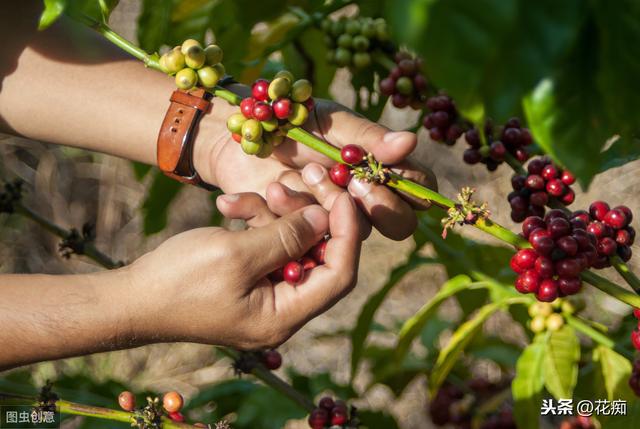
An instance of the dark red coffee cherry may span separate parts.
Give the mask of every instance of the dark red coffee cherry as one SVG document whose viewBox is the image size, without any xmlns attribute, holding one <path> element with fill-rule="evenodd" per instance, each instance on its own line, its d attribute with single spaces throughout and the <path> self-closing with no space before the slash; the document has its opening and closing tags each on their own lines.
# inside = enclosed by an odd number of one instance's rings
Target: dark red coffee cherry
<svg viewBox="0 0 640 429">
<path fill-rule="evenodd" d="M 342 160 L 348 164 L 356 165 L 360 163 L 364 159 L 365 155 L 364 149 L 362 147 L 352 144 L 348 144 L 342 148 L 341 152 L 341 156 Z"/>
<path fill-rule="evenodd" d="M 352 177 L 351 172 L 348 166 L 344 164 L 338 163 L 331 168 L 329 172 L 329 176 L 332 182 L 338 186 L 346 188 L 348 185 Z"/>
<path fill-rule="evenodd" d="M 303 281 L 304 275 L 304 269 L 303 265 L 296 261 L 291 261 L 284 266 L 283 275 L 284 280 L 291 285 L 296 285 Z"/>
</svg>

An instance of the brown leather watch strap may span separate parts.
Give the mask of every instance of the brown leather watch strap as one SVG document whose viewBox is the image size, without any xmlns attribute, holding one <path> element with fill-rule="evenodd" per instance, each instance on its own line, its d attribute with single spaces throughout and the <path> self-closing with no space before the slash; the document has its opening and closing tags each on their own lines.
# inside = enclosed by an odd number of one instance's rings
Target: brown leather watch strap
<svg viewBox="0 0 640 429">
<path fill-rule="evenodd" d="M 171 102 L 160 129 L 157 142 L 157 158 L 158 166 L 163 173 L 176 180 L 202 187 L 209 190 L 214 190 L 218 188 L 204 182 L 193 165 L 193 151 L 194 139 L 197 132 L 199 122 L 202 116 L 207 113 L 211 105 L 211 94 L 200 88 L 188 91 L 176 90 L 172 93 L 170 100 Z"/>
</svg>

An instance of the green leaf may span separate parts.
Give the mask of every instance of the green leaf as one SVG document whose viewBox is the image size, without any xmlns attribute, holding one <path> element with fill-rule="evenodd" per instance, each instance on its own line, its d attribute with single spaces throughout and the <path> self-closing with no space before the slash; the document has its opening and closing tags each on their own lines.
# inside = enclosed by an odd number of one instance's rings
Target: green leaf
<svg viewBox="0 0 640 429">
<path fill-rule="evenodd" d="M 389 278 L 379 291 L 370 297 L 363 307 L 358 318 L 356 325 L 351 334 L 352 347 L 351 364 L 351 379 L 355 377 L 362 355 L 364 344 L 372 325 L 375 313 L 382 303 L 388 294 L 401 279 L 407 274 L 422 264 L 435 262 L 433 259 L 421 257 L 413 251 L 406 262 L 392 271 Z"/>
<path fill-rule="evenodd" d="M 169 34 L 171 30 L 171 15 L 173 8 L 173 0 L 143 0 L 141 13 L 138 19 L 137 34 L 138 42 L 141 48 L 148 52 L 154 52 L 159 51 L 160 47 L 168 43 Z"/>
<path fill-rule="evenodd" d="M 622 138 L 618 138 L 613 142 L 609 148 L 600 154 L 600 157 L 602 161 L 599 172 L 603 172 L 609 169 L 619 167 L 627 163 L 640 159 L 640 139 L 632 138 L 628 141 Z"/>
<path fill-rule="evenodd" d="M 580 344 L 573 328 L 565 324 L 559 331 L 552 332 L 546 345 L 546 349 L 544 367 L 544 373 L 545 387 L 556 399 L 573 397 L 573 391 L 577 382 L 578 370 L 578 364 L 580 357 Z"/>
<path fill-rule="evenodd" d="M 169 178 L 159 171 L 155 171 L 152 183 L 149 192 L 144 201 L 142 206 L 143 218 L 144 218 L 143 229 L 145 235 L 150 235 L 159 232 L 166 226 L 167 222 L 168 209 L 171 203 L 176 197 L 184 185 L 179 182 Z"/>
<path fill-rule="evenodd" d="M 622 398 L 632 400 L 634 396 L 629 387 L 627 382 L 631 374 L 632 366 L 628 359 L 627 359 L 611 349 L 603 346 L 597 346 L 593 352 L 593 360 L 598 365 L 602 375 L 607 396 L 609 400 Z"/>
<path fill-rule="evenodd" d="M 133 161 L 132 160 L 131 165 L 133 169 L 136 180 L 141 181 L 142 181 L 151 170 L 152 169 L 151 165 L 146 164 L 139 162 Z"/>
<path fill-rule="evenodd" d="M 515 403 L 514 412 L 517 424 L 520 429 L 539 429 L 540 410 L 544 381 L 544 363 L 547 339 L 547 335 L 541 334 L 534 339 L 534 342 L 527 346 L 518 360 L 516 367 L 516 374 L 512 384 L 512 394 Z"/>
<path fill-rule="evenodd" d="M 382 412 L 377 412 L 365 410 L 358 410 L 358 417 L 363 427 L 370 429 L 399 429 L 398 425 L 395 419 L 390 415 L 386 413 Z"/>
<path fill-rule="evenodd" d="M 467 275 L 458 275 L 445 283 L 431 300 L 428 301 L 420 310 L 407 320 L 399 331 L 395 354 L 394 358 L 396 362 L 402 362 L 406 356 L 414 340 L 422 331 L 424 327 L 437 311 L 441 303 L 451 296 L 462 290 L 468 288 L 472 285 L 472 281 Z"/>
<path fill-rule="evenodd" d="M 63 13 L 66 6 L 66 0 L 44 0 L 44 9 L 40 17 L 38 28 L 39 30 L 43 30 L 47 28 L 55 22 L 61 15 Z"/>
<path fill-rule="evenodd" d="M 506 342 L 502 339 L 495 337 L 480 337 L 480 340 L 474 340 L 467 349 L 470 354 L 479 359 L 487 359 L 492 361 L 501 366 L 503 369 L 508 370 L 515 367 L 518 359 L 522 352 L 521 347 L 511 343 Z"/>
<path fill-rule="evenodd" d="M 436 392 L 440 386 L 445 380 L 461 354 L 473 338 L 480 330 L 484 322 L 501 307 L 506 303 L 500 302 L 486 305 L 480 308 L 475 315 L 460 326 L 453 334 L 448 344 L 442 350 L 439 355 L 434 368 L 429 379 L 429 388 L 432 393 Z"/>
</svg>

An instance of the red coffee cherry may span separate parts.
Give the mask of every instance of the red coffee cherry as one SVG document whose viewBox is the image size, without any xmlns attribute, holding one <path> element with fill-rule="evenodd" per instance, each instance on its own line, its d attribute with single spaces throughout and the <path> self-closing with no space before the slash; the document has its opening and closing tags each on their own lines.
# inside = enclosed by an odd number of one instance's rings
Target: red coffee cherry
<svg viewBox="0 0 640 429">
<path fill-rule="evenodd" d="M 338 163 L 331 168 L 329 172 L 329 176 L 332 182 L 337 185 L 346 188 L 348 185 L 352 177 L 349 167 L 344 164 Z"/>
<path fill-rule="evenodd" d="M 638 330 L 634 330 L 633 332 L 632 330 L 631 336 L 632 344 L 636 350 L 640 350 L 640 331 Z"/>
<path fill-rule="evenodd" d="M 273 111 L 275 115 L 278 119 L 287 119 L 291 112 L 292 107 L 291 102 L 288 98 L 281 98 L 277 100 L 272 104 Z"/>
<path fill-rule="evenodd" d="M 179 412 L 170 412 L 168 415 L 169 418 L 173 421 L 180 422 L 184 422 L 185 420 L 185 418 L 183 414 Z"/>
<path fill-rule="evenodd" d="M 334 408 L 335 404 L 334 400 L 330 397 L 326 396 L 322 398 L 321 399 L 318 404 L 319 407 L 328 411 L 330 411 Z"/>
<path fill-rule="evenodd" d="M 534 268 L 535 264 L 538 257 L 537 253 L 532 249 L 520 249 L 516 254 L 516 261 L 517 265 L 525 269 L 530 269 Z"/>
<path fill-rule="evenodd" d="M 267 350 L 262 353 L 261 360 L 264 366 L 270 370 L 276 370 L 280 368 L 282 364 L 282 357 L 280 353 L 276 350 Z"/>
<path fill-rule="evenodd" d="M 310 270 L 314 268 L 318 265 L 316 261 L 311 257 L 307 256 L 303 256 L 299 261 L 302 265 L 304 270 L 306 271 Z"/>
<path fill-rule="evenodd" d="M 558 285 L 556 280 L 548 279 L 544 279 L 541 283 L 536 294 L 537 300 L 544 302 L 551 302 L 555 300 L 558 296 Z"/>
<path fill-rule="evenodd" d="M 183 397 L 177 392 L 172 391 L 165 394 L 163 398 L 163 406 L 166 411 L 170 413 L 174 413 L 180 411 L 184 403 Z"/>
<path fill-rule="evenodd" d="M 291 285 L 297 285 L 303 280 L 304 276 L 304 269 L 303 265 L 296 261 L 291 261 L 284 266 L 283 275 L 285 281 Z"/>
<path fill-rule="evenodd" d="M 329 412 L 322 408 L 315 408 L 311 413 L 308 419 L 309 426 L 313 429 L 323 429 L 329 422 Z"/>
<path fill-rule="evenodd" d="M 241 101 L 240 106 L 241 113 L 248 119 L 252 119 L 253 117 L 253 111 L 256 100 L 252 98 L 246 98 Z"/>
<path fill-rule="evenodd" d="M 596 220 L 603 221 L 605 216 L 610 209 L 609 205 L 605 202 L 601 201 L 596 201 L 591 204 L 589 208 L 589 212 L 592 218 Z"/>
<path fill-rule="evenodd" d="M 340 426 L 345 424 L 348 420 L 347 413 L 340 409 L 336 408 L 334 408 L 331 413 L 331 424 Z"/>
<path fill-rule="evenodd" d="M 613 209 L 608 211 L 604 217 L 603 221 L 608 225 L 615 229 L 619 229 L 623 228 L 628 225 L 627 217 L 623 211 L 618 209 Z"/>
<path fill-rule="evenodd" d="M 118 397 L 118 401 L 119 405 L 123 410 L 131 412 L 135 409 L 136 401 L 135 396 L 132 392 L 126 391 L 122 391 Z"/>
<path fill-rule="evenodd" d="M 356 165 L 360 163 L 364 159 L 365 155 L 364 149 L 359 146 L 352 144 L 348 144 L 342 148 L 341 152 L 341 156 L 342 160 L 348 164 Z"/>
<path fill-rule="evenodd" d="M 257 79 L 252 86 L 252 95 L 256 100 L 261 101 L 267 101 L 269 98 L 268 94 L 268 90 L 270 82 L 264 79 Z"/>
<path fill-rule="evenodd" d="M 253 111 L 253 116 L 256 120 L 261 121 L 267 121 L 271 119 L 273 112 L 270 106 L 266 102 L 259 101 L 254 104 Z"/>
</svg>

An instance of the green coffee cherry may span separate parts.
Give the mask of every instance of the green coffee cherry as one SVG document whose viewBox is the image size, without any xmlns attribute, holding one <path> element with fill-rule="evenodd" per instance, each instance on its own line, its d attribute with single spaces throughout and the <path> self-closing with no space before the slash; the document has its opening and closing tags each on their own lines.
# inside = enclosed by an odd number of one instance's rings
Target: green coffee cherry
<svg viewBox="0 0 640 429">
<path fill-rule="evenodd" d="M 260 150 L 262 145 L 262 141 L 254 142 L 250 141 L 242 137 L 241 142 L 241 147 L 244 152 L 249 155 L 256 155 Z"/>
<path fill-rule="evenodd" d="M 168 74 L 174 74 L 182 70 L 185 66 L 185 59 L 183 55 L 178 48 L 175 48 L 170 51 L 164 54 L 161 59 L 164 58 L 164 67 Z"/>
<path fill-rule="evenodd" d="M 222 62 L 223 56 L 223 50 L 217 45 L 213 44 L 207 46 L 204 50 L 207 64 L 212 66 Z"/>
<path fill-rule="evenodd" d="M 273 79 L 282 78 L 280 77 L 287 79 L 291 83 L 295 82 L 294 81 L 294 77 L 292 73 L 290 71 L 286 70 L 282 70 L 278 72 L 277 72 Z"/>
<path fill-rule="evenodd" d="M 354 35 L 358 34 L 361 30 L 361 26 L 360 22 L 357 21 L 359 20 L 352 19 L 348 21 L 347 22 L 345 26 L 345 30 L 348 34 L 353 35 Z"/>
<path fill-rule="evenodd" d="M 387 24 L 385 20 L 381 18 L 377 18 L 374 22 L 376 30 L 376 37 L 381 41 L 385 41 L 389 39 L 389 36 Z"/>
<path fill-rule="evenodd" d="M 276 133 L 266 133 L 263 135 L 265 142 L 267 142 L 271 144 L 275 147 L 277 147 L 283 143 L 285 139 L 285 135 L 282 134 L 278 132 Z"/>
<path fill-rule="evenodd" d="M 354 67 L 361 69 L 368 67 L 371 63 L 371 57 L 368 53 L 364 52 L 357 52 L 353 55 L 353 59 L 352 59 Z M 405 77 L 403 78 L 410 79 L 406 77 Z M 411 81 L 408 82 L 411 84 Z"/>
<path fill-rule="evenodd" d="M 218 75 L 222 77 L 226 74 L 226 70 L 223 64 L 222 63 L 218 63 L 213 66 L 212 67 L 217 71 Z"/>
<path fill-rule="evenodd" d="M 331 19 L 327 18 L 325 18 L 321 23 L 321 28 L 323 32 L 328 33 L 331 31 L 332 23 Z"/>
<path fill-rule="evenodd" d="M 259 158 L 268 158 L 272 154 L 274 150 L 274 146 L 273 143 L 272 143 L 267 140 L 265 140 L 261 146 L 260 149 L 256 155 Z"/>
<path fill-rule="evenodd" d="M 489 156 L 490 151 L 490 147 L 487 145 L 483 145 L 478 149 L 483 158 L 485 158 Z"/>
<path fill-rule="evenodd" d="M 349 49 L 352 47 L 352 43 L 353 39 L 351 35 L 347 34 L 343 34 L 338 37 L 337 44 L 339 47 Z"/>
<path fill-rule="evenodd" d="M 550 331 L 556 331 L 560 329 L 564 326 L 564 319 L 561 314 L 556 313 L 552 313 L 554 314 L 549 315 L 546 320 L 546 328 Z"/>
<path fill-rule="evenodd" d="M 262 136 L 262 130 L 263 132 L 262 126 L 258 120 L 252 119 L 248 119 L 242 124 L 241 129 L 242 138 L 252 142 L 256 142 L 260 140 Z"/>
<path fill-rule="evenodd" d="M 309 113 L 307 108 L 303 104 L 299 103 L 292 103 L 291 113 L 289 115 L 288 119 L 291 124 L 295 126 L 299 126 L 303 125 L 306 121 L 308 117 Z"/>
<path fill-rule="evenodd" d="M 336 40 L 328 34 L 324 36 L 324 41 L 325 45 L 329 48 L 335 48 L 336 46 Z"/>
<path fill-rule="evenodd" d="M 343 48 L 338 48 L 335 52 L 335 63 L 342 67 L 345 67 L 350 65 L 351 63 L 352 55 L 350 50 Z"/>
<path fill-rule="evenodd" d="M 364 19 L 361 25 L 361 34 L 365 37 L 369 39 L 370 39 L 376 36 L 376 27 L 372 19 L 368 18 Z"/>
<path fill-rule="evenodd" d="M 198 77 L 196 73 L 193 69 L 189 68 L 185 68 L 176 73 L 175 78 L 175 82 L 179 89 L 188 90 L 194 87 L 198 81 Z"/>
<path fill-rule="evenodd" d="M 301 79 L 294 82 L 291 89 L 291 97 L 294 102 L 302 103 L 307 100 L 311 96 L 312 92 L 312 85 L 307 79 Z"/>
<path fill-rule="evenodd" d="M 537 316 L 530 320 L 530 327 L 531 331 L 535 333 L 539 333 L 544 331 L 546 327 L 546 318 L 543 316 Z"/>
<path fill-rule="evenodd" d="M 355 50 L 363 52 L 368 50 L 367 49 L 369 48 L 370 44 L 369 39 L 366 37 L 362 35 L 358 35 L 353 38 L 352 45 Z"/>
<path fill-rule="evenodd" d="M 571 301 L 566 300 L 562 302 L 561 309 L 562 313 L 571 314 L 575 313 L 576 309 L 574 305 Z"/>
<path fill-rule="evenodd" d="M 332 22 L 331 28 L 330 32 L 332 36 L 336 38 L 340 36 L 344 31 L 345 27 L 345 23 L 343 19 L 341 19 Z"/>
<path fill-rule="evenodd" d="M 194 69 L 198 69 L 204 66 L 206 59 L 205 53 L 203 49 L 198 45 L 194 45 L 189 47 L 185 55 L 185 62 L 187 66 Z"/>
<path fill-rule="evenodd" d="M 188 39 L 184 41 L 180 47 L 181 53 L 186 56 L 188 50 L 192 47 L 195 46 L 202 48 L 201 44 L 196 40 L 194 39 Z"/>
<path fill-rule="evenodd" d="M 531 317 L 540 316 L 547 317 L 554 311 L 549 303 L 541 302 L 536 302 L 528 307 L 528 312 Z"/>
<path fill-rule="evenodd" d="M 412 81 L 409 77 L 403 76 L 396 81 L 396 90 L 401 94 L 405 95 L 409 95 L 413 93 L 413 83 Z"/>
<path fill-rule="evenodd" d="M 271 132 L 275 131 L 278 127 L 278 123 L 277 118 L 273 117 L 267 121 L 261 121 L 261 125 L 265 132 Z M 263 137 L 266 141 L 266 136 L 267 135 L 263 134 Z"/>
<path fill-rule="evenodd" d="M 197 71 L 199 81 L 202 86 L 206 88 L 213 88 L 217 84 L 221 77 L 216 69 L 210 66 L 205 66 Z"/>
<path fill-rule="evenodd" d="M 230 132 L 236 134 L 242 134 L 242 126 L 247 120 L 242 113 L 235 113 L 228 118 L 227 123 L 227 127 Z"/>
<path fill-rule="evenodd" d="M 279 98 L 287 96 L 291 88 L 291 83 L 288 78 L 282 77 L 278 77 L 273 80 L 270 84 L 268 88 L 268 94 L 271 100 L 276 100 Z"/>
</svg>

